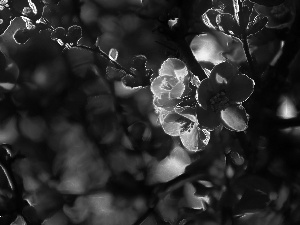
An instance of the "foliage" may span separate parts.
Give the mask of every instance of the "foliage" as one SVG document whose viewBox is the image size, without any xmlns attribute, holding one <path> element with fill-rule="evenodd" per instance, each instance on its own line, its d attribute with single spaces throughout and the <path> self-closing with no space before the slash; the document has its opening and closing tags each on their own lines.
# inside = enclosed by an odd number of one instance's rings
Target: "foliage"
<svg viewBox="0 0 300 225">
<path fill-rule="evenodd" d="M 53 225 L 83 224 L 126 225 L 178 224 L 183 225 L 204 224 L 270 225 L 299 224 L 300 198 L 300 151 L 299 134 L 300 118 L 298 114 L 300 104 L 299 53 L 299 21 L 300 3 L 296 0 L 109 0 L 0 0 L 0 124 L 0 224 Z"/>
</svg>

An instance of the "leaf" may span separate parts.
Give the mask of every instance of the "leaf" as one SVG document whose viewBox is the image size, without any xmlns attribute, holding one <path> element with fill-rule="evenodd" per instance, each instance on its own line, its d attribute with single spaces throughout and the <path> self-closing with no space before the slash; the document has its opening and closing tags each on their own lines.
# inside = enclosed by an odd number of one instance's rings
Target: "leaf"
<svg viewBox="0 0 300 225">
<path fill-rule="evenodd" d="M 0 74 L 3 74 L 5 71 L 5 69 L 7 66 L 6 58 L 4 54 L 0 51 Z"/>
<path fill-rule="evenodd" d="M 5 69 L 5 72 L 1 73 L 0 76 L 0 90 L 8 91 L 12 90 L 15 86 L 19 75 L 19 69 L 15 63 L 9 63 Z"/>
<path fill-rule="evenodd" d="M 246 31 L 247 32 L 247 36 L 250 36 L 255 34 L 262 30 L 266 25 L 268 22 L 268 18 L 266 17 L 262 17 L 261 15 L 257 15 L 254 20 L 249 23 Z"/>
<path fill-rule="evenodd" d="M 126 72 L 122 70 L 114 68 L 115 67 L 107 66 L 106 71 L 106 76 L 108 80 L 116 80 L 118 81 L 122 79 L 126 74 Z"/>
<path fill-rule="evenodd" d="M 244 158 L 242 156 L 241 157 L 239 153 L 235 152 L 230 152 L 230 156 L 235 165 L 239 166 L 243 165 L 244 161 Z"/>
<path fill-rule="evenodd" d="M 266 208 L 270 202 L 270 199 L 268 194 L 258 191 L 254 190 L 249 190 L 247 189 L 244 193 L 241 199 L 237 204 L 234 211 L 235 215 L 240 215 L 246 213 L 252 213 Z"/>
<path fill-rule="evenodd" d="M 11 9 L 5 8 L 0 11 L 0 35 L 4 33 L 9 26 L 12 20 L 15 16 L 13 16 L 10 10 Z"/>
<path fill-rule="evenodd" d="M 250 16 L 253 10 L 252 11 L 253 7 L 253 4 L 250 5 L 252 6 L 247 7 L 249 6 L 243 6 L 242 11 L 243 12 L 238 14 L 239 18 L 239 22 L 241 27 L 247 27 L 248 24 L 250 19 Z"/>
<path fill-rule="evenodd" d="M 137 55 L 132 58 L 132 68 L 136 69 L 135 70 L 135 74 L 138 76 L 147 76 L 145 75 L 149 76 L 147 74 L 146 63 L 147 65 L 147 60 L 146 56 L 142 55 Z"/>
<path fill-rule="evenodd" d="M 216 19 L 216 23 L 218 24 L 220 30 L 229 35 L 238 36 L 240 36 L 241 32 L 240 28 L 234 16 L 228 13 L 222 13 L 218 15 L 217 15 Z"/>
<path fill-rule="evenodd" d="M 285 0 L 249 0 L 252 2 L 256 3 L 260 5 L 263 5 L 269 7 L 276 6 L 281 4 L 285 2 Z"/>
<path fill-rule="evenodd" d="M 14 214 L 5 215 L 7 216 L 0 217 L 0 224 L 3 225 L 10 225 L 17 219 L 18 215 L 17 213 L 12 213 Z"/>
<path fill-rule="evenodd" d="M 35 7 L 35 10 L 33 10 L 35 13 L 34 19 L 37 20 L 40 18 L 41 18 L 43 11 L 44 4 L 42 0 L 31 0 L 32 3 L 30 3 L 35 5 L 33 6 L 34 5 L 30 5 L 31 8 Z M 36 13 L 35 11 L 36 9 Z"/>
<path fill-rule="evenodd" d="M 133 74 L 128 74 L 123 78 L 122 79 L 123 84 L 128 87 L 135 88 L 139 88 L 148 86 L 152 83 L 150 83 L 150 79 L 153 73 L 154 72 L 150 69 L 147 69 L 146 65 L 147 61 L 147 58 L 143 55 L 137 55 L 132 58 L 132 64 L 131 62 L 132 68 L 131 66 L 130 70 L 132 73 Z"/>
<path fill-rule="evenodd" d="M 82 29 L 81 27 L 76 25 L 73 25 L 69 27 L 67 32 L 66 39 L 67 37 L 67 42 L 73 45 L 75 45 L 79 42 L 78 41 L 82 36 Z"/>
<path fill-rule="evenodd" d="M 55 29 L 51 34 L 51 39 L 55 41 L 57 40 L 61 40 L 64 44 L 65 42 L 66 36 L 66 32 L 65 28 L 61 27 L 59 27 Z"/>
<path fill-rule="evenodd" d="M 253 190 L 265 193 L 265 194 L 269 194 L 272 190 L 272 187 L 268 180 L 265 179 L 265 178 L 254 175 L 248 175 L 248 176 L 237 179 L 235 185 L 240 188 L 245 189 Z"/>
<path fill-rule="evenodd" d="M 16 43 L 19 44 L 25 44 L 30 38 L 32 34 L 32 31 L 27 29 L 19 29 L 14 33 L 13 37 Z"/>
<path fill-rule="evenodd" d="M 26 218 L 26 221 L 30 222 L 30 224 L 41 224 L 42 220 L 41 222 L 40 220 L 36 210 L 33 206 L 25 206 L 22 211 L 22 216 Z"/>
<path fill-rule="evenodd" d="M 207 10 L 202 16 L 202 19 L 204 23 L 204 24 L 210 28 L 212 28 L 218 30 L 217 17 L 221 12 L 218 10 L 212 9 Z"/>
</svg>

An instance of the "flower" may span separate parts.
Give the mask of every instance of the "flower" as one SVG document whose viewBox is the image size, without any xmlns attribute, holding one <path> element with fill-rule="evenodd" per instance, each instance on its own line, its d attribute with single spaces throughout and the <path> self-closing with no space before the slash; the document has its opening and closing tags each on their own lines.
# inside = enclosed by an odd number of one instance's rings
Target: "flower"
<svg viewBox="0 0 300 225">
<path fill-rule="evenodd" d="M 188 72 L 186 65 L 181 60 L 174 58 L 168 58 L 162 65 L 159 71 L 159 76 L 154 79 L 151 84 L 151 90 L 154 96 L 153 103 L 159 116 L 159 121 L 163 129 L 168 135 L 176 137 L 179 136 L 182 143 L 189 151 L 198 151 L 207 145 L 209 140 L 209 132 L 205 129 L 201 129 L 197 120 L 195 104 L 196 103 L 195 94 L 195 86 L 194 89 L 194 93 L 189 86 L 189 81 L 193 86 L 193 80 L 195 81 L 194 86 L 199 85 Z"/>
<path fill-rule="evenodd" d="M 291 0 L 285 0 L 282 4 L 268 7 L 263 5 L 255 4 L 254 6 L 254 10 L 255 8 L 256 12 L 268 18 L 268 22 L 266 26 L 266 27 L 271 28 L 275 28 L 280 29 L 288 27 L 290 27 L 295 18 L 295 10 L 296 8 L 294 4 L 295 2 Z"/>
<path fill-rule="evenodd" d="M 195 108 L 191 107 L 178 107 L 170 112 L 165 110 L 161 111 L 159 116 L 159 120 L 165 133 L 171 136 L 179 136 L 180 139 L 185 148 L 191 151 L 198 151 L 204 148 L 208 144 L 210 137 L 210 132 L 205 129 L 200 129 L 196 116 L 196 112 Z"/>
<path fill-rule="evenodd" d="M 233 62 L 237 63 L 241 63 L 246 61 L 246 57 L 243 50 L 242 43 L 236 39 L 223 33 L 219 31 L 211 30 L 211 31 L 194 37 L 190 45 L 192 51 L 196 59 L 200 64 L 203 68 L 212 69 L 206 65 L 216 65 L 228 59 Z"/>
<path fill-rule="evenodd" d="M 172 111 L 175 106 L 181 101 L 181 97 L 183 96 L 184 92 L 188 92 L 188 86 L 187 88 L 188 78 L 188 71 L 186 66 L 181 60 L 174 58 L 168 58 L 162 65 L 159 71 L 159 76 L 154 79 L 151 84 L 151 90 L 154 95 L 154 100 L 153 102 L 155 106 L 163 108 L 167 110 Z"/>
<path fill-rule="evenodd" d="M 209 77 L 201 81 L 200 85 L 197 91 L 197 98 L 199 104 L 196 110 L 197 112 L 197 118 L 202 127 L 209 130 L 213 130 L 220 125 L 222 125 L 230 130 L 239 131 L 243 131 L 247 128 L 248 120 L 248 115 L 241 104 L 249 98 L 254 89 L 254 81 L 244 74 L 240 74 L 236 66 L 233 65 L 227 61 L 225 61 L 215 66 L 211 72 Z"/>
</svg>

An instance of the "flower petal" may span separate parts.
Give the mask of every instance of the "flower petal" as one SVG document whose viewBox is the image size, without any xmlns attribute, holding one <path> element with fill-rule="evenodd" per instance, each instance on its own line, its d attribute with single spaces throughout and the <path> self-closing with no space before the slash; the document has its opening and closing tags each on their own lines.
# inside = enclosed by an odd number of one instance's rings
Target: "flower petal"
<svg viewBox="0 0 300 225">
<path fill-rule="evenodd" d="M 153 103 L 155 106 L 164 108 L 164 109 L 168 111 L 172 111 L 175 106 L 182 100 L 178 99 L 173 99 L 169 98 L 169 95 L 168 94 L 164 94 L 160 97 L 162 98 L 154 98 Z"/>
<path fill-rule="evenodd" d="M 189 119 L 194 122 L 198 121 L 196 119 L 196 112 L 195 108 L 191 107 L 176 107 L 175 109 L 174 107 L 174 111 L 179 114 Z"/>
<path fill-rule="evenodd" d="M 207 64 L 208 61 L 214 65 L 216 65 L 224 61 L 225 61 L 225 59 L 222 55 L 222 54 L 226 49 L 221 45 L 221 41 L 217 39 L 215 35 L 208 33 L 207 34 L 203 34 L 196 36 L 195 36 L 190 45 L 192 51 L 196 59 L 201 65 L 203 67 L 206 69 L 211 69 L 206 66 L 211 64 Z M 229 37 L 226 34 L 227 38 Z"/>
<path fill-rule="evenodd" d="M 155 97 L 159 97 L 160 98 L 162 94 L 167 93 L 169 93 L 172 89 L 178 82 L 178 81 L 175 77 L 165 76 L 158 76 L 152 81 L 151 86 L 151 90 Z"/>
<path fill-rule="evenodd" d="M 211 80 L 215 87 L 215 88 L 217 87 L 220 89 L 224 87 L 228 83 L 231 78 L 239 73 L 239 72 L 236 66 L 232 64 L 227 61 L 225 61 L 215 66 L 211 72 L 209 79 Z"/>
<path fill-rule="evenodd" d="M 252 79 L 245 75 L 237 75 L 232 78 L 227 86 L 225 91 L 226 93 L 227 98 L 228 97 L 230 101 L 237 102 L 243 102 L 248 99 L 253 92 L 255 83 L 254 82 Z"/>
<path fill-rule="evenodd" d="M 216 112 L 214 112 L 208 109 L 209 110 L 205 110 L 200 107 L 197 107 L 196 111 L 197 115 L 197 119 L 198 119 L 199 126 L 205 128 L 209 130 L 213 130 L 220 125 L 220 114 Z"/>
<path fill-rule="evenodd" d="M 182 131 L 180 135 L 180 139 L 185 148 L 186 148 L 191 151 L 198 151 L 202 149 L 208 144 L 210 137 L 210 133 L 206 130 L 201 130 L 196 123 L 191 122 L 190 126 L 186 130 Z"/>
<path fill-rule="evenodd" d="M 247 129 L 248 125 L 248 115 L 245 110 L 241 105 L 233 105 L 221 111 L 221 121 L 222 123 L 227 129 L 235 131 L 243 131 Z"/>
<path fill-rule="evenodd" d="M 218 93 L 218 90 L 215 90 L 215 88 L 213 84 L 209 78 L 205 78 L 207 79 L 202 80 L 197 91 L 197 98 L 198 102 L 201 106 L 202 108 L 207 109 L 209 102 L 209 101 L 212 97 Z"/>
<path fill-rule="evenodd" d="M 205 25 L 209 27 L 209 28 L 216 29 L 218 28 L 218 25 L 216 21 L 216 17 L 220 14 L 220 10 L 210 9 L 208 10 L 202 15 L 202 19 Z"/>
<path fill-rule="evenodd" d="M 185 63 L 178 59 L 174 58 L 168 58 L 168 59 L 164 61 L 159 70 L 159 75 L 162 76 L 166 75 L 167 76 L 171 76 L 175 77 L 179 80 L 183 80 L 184 78 L 188 73 L 187 67 L 186 67 Z"/>
<path fill-rule="evenodd" d="M 170 93 L 170 98 L 180 98 L 182 95 L 185 89 L 185 87 L 184 83 L 180 82 L 178 82 L 172 89 Z"/>
<path fill-rule="evenodd" d="M 165 133 L 171 136 L 178 136 L 180 135 L 180 131 L 181 125 L 180 123 L 172 122 L 168 123 L 164 123 L 163 122 L 162 127 Z"/>
<path fill-rule="evenodd" d="M 166 133 L 171 136 L 179 136 L 181 132 L 193 122 L 187 118 L 183 116 L 178 114 L 173 111 L 165 115 L 160 117 L 161 124 L 165 132 Z"/>
</svg>

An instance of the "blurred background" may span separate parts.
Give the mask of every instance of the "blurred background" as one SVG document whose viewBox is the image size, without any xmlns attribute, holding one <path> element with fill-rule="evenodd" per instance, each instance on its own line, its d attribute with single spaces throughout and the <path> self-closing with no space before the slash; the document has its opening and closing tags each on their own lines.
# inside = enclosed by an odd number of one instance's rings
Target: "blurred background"
<svg viewBox="0 0 300 225">
<path fill-rule="evenodd" d="M 155 211 L 141 224 L 145 225 L 160 224 L 192 224 L 215 225 L 220 224 L 221 213 L 218 209 L 218 201 L 227 201 L 220 196 L 227 176 L 232 177 L 244 168 L 241 146 L 232 140 L 232 134 L 225 130 L 221 140 L 212 135 L 212 142 L 217 141 L 220 145 L 208 145 L 205 151 L 197 153 L 189 152 L 181 145 L 179 138 L 166 135 L 160 126 L 152 102 L 152 94 L 149 87 L 139 88 L 126 88 L 120 80 L 110 80 L 106 75 L 107 66 L 112 66 L 106 58 L 97 53 L 76 47 L 66 48 L 51 38 L 51 33 L 48 29 L 36 33 L 24 44 L 17 44 L 12 35 L 19 29 L 29 28 L 22 18 L 16 18 L 1 37 L 0 49 L 5 56 L 7 64 L 14 69 L 17 79 L 16 85 L 10 90 L 5 86 L 0 104 L 0 143 L 7 143 L 13 145 L 13 154 L 19 154 L 25 157 L 14 161 L 13 168 L 17 182 L 24 193 L 24 198 L 35 208 L 38 218 L 44 221 L 43 225 L 89 224 L 94 225 L 131 225 L 148 209 L 152 194 L 157 184 L 169 181 L 184 173 L 188 165 L 197 161 L 190 169 L 194 171 L 205 168 L 206 178 L 198 182 L 186 182 L 182 187 L 168 195 L 160 201 Z M 133 56 L 143 55 L 147 57 L 146 67 L 153 70 L 153 77 L 157 76 L 161 63 L 170 56 L 174 57 L 178 54 L 176 45 L 167 45 L 164 37 L 157 32 L 160 16 L 172 8 L 176 1 L 145 0 L 142 5 L 141 0 L 60 0 L 58 4 L 49 0 L 43 10 L 43 15 L 53 28 L 62 27 L 66 29 L 73 25 L 82 26 L 82 37 L 78 43 L 89 47 L 94 44 L 107 54 L 112 48 L 118 51 L 117 62 L 129 70 L 133 65 Z M 241 43 L 219 32 L 206 29 L 203 33 L 197 32 L 205 27 L 200 21 L 202 13 L 210 6 L 209 1 L 194 1 L 198 7 L 191 10 L 191 33 L 187 39 L 198 62 L 209 70 L 212 64 L 217 64 L 227 58 L 239 65 L 244 65 L 246 59 L 242 49 Z M 258 69 L 262 71 L 268 66 L 280 48 L 282 41 L 274 31 L 269 30 L 252 42 L 251 50 L 259 63 Z M 294 85 L 281 96 L 278 114 L 285 119 L 297 116 L 299 109 L 299 54 L 291 65 L 289 79 Z M 272 225 L 283 224 L 283 215 L 269 209 L 247 214 L 237 224 L 259 224 Z M 298 171 L 299 149 L 291 149 L 288 161 L 277 159 L 272 164 L 274 171 L 284 180 L 291 171 Z M 274 203 L 278 210 L 286 203 L 290 190 L 285 183 L 276 182 L 272 189 Z M 222 147 L 234 143 L 231 158 L 233 162 L 232 168 L 225 171 L 226 163 Z M 0 170 L 0 188 L 4 190 L 10 189 L 4 173 Z M 284 132 L 299 142 L 299 131 L 297 127 Z M 270 154 L 262 149 L 260 162 L 264 164 Z M 24 220 L 19 216 L 12 224 L 25 224 Z M 10 224 L 8 218 L 1 217 L 0 224 Z M 260 179 L 255 177 L 247 183 L 261 183 Z M 4 207 L 8 204 L 1 198 L 0 207 Z M 294 204 L 294 211 L 300 210 L 299 205 Z M 299 215 L 294 214 L 295 221 L 300 221 Z M 295 176 L 300 177 L 300 172 L 295 172 Z M 192 218 L 181 223 L 186 218 Z M 207 214 L 200 214 L 206 210 Z"/>
</svg>

